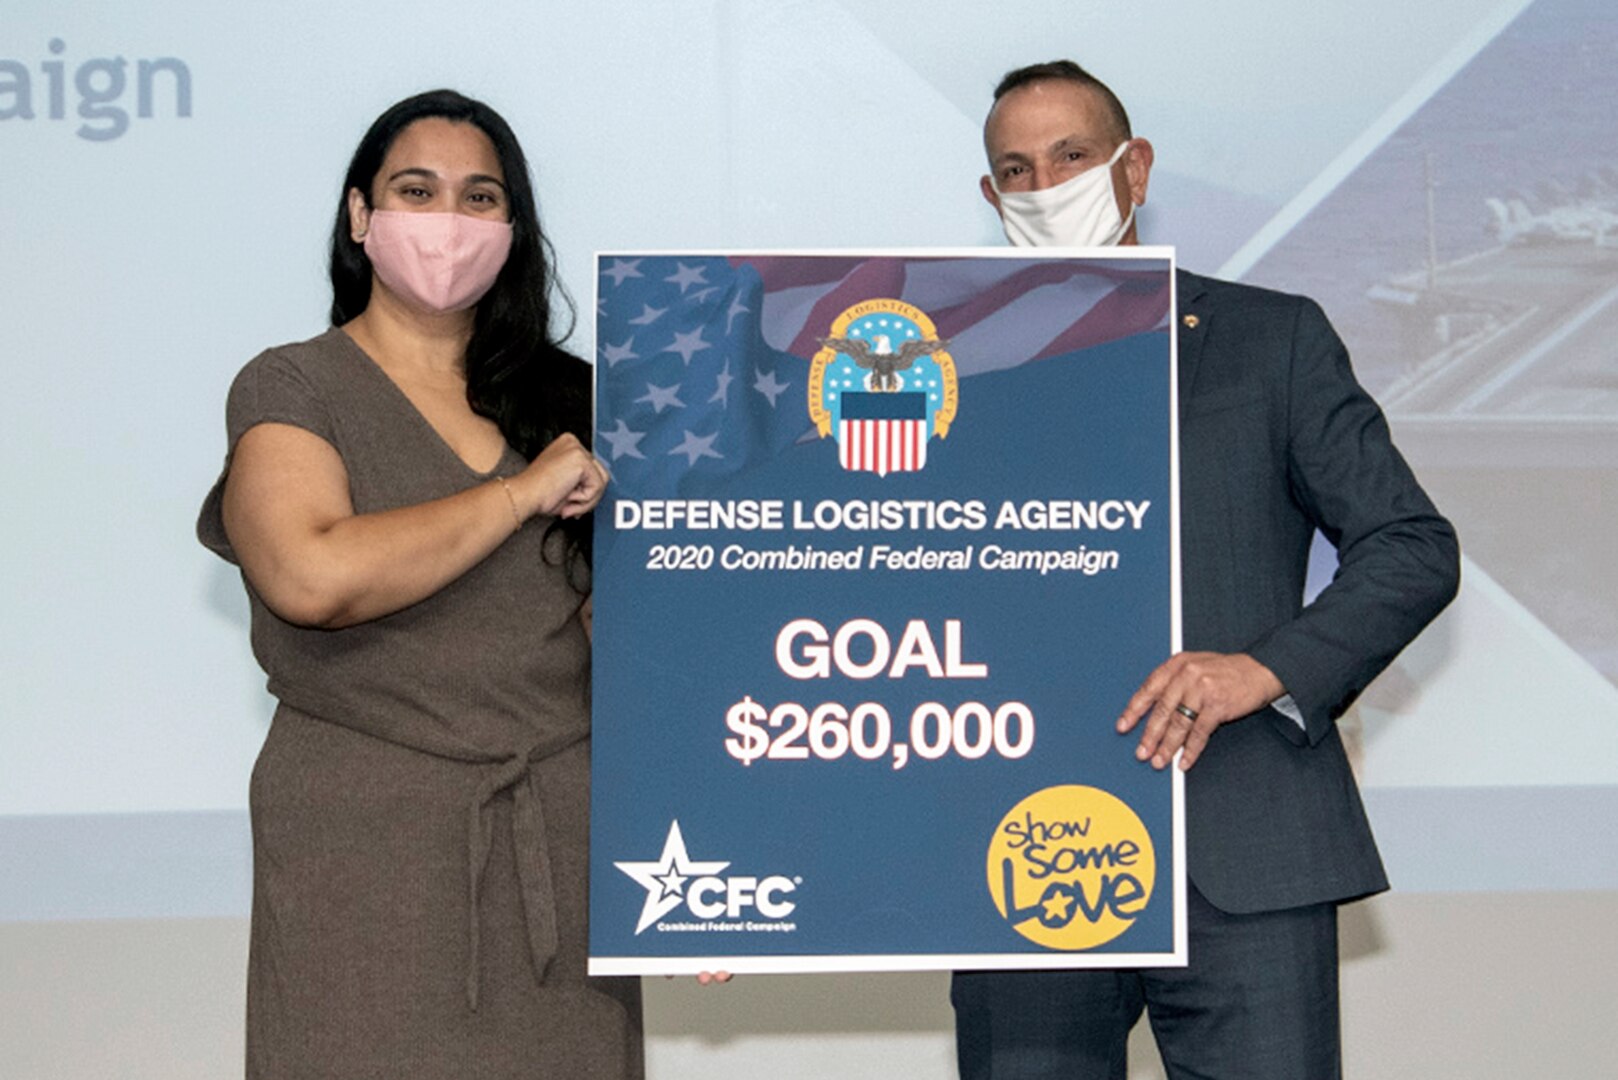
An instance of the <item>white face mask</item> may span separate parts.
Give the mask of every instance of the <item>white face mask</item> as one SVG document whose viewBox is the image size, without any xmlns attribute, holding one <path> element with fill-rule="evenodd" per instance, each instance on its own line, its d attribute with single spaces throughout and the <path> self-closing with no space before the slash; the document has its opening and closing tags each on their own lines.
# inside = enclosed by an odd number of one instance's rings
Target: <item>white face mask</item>
<svg viewBox="0 0 1618 1080">
<path fill-rule="evenodd" d="M 1106 165 L 1091 168 L 1055 186 L 1032 192 L 1001 192 L 995 183 L 1002 223 L 1006 236 L 1014 246 L 1114 246 L 1123 238 L 1133 221 L 1134 207 L 1131 199 L 1128 218 L 1120 218 L 1112 168 L 1132 143 L 1127 140 L 1119 146 Z"/>
</svg>

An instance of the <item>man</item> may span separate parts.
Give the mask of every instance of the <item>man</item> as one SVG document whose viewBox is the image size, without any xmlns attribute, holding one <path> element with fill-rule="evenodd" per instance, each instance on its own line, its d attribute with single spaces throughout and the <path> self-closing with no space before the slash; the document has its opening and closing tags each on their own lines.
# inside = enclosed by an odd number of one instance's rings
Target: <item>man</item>
<svg viewBox="0 0 1618 1080">
<path fill-rule="evenodd" d="M 1317 306 L 1309 300 L 1181 272 L 1177 278 L 1184 644 L 1187 649 L 1151 672 L 1117 721 L 1146 767 L 1168 768 L 1177 752 L 1186 775 L 1189 966 L 1183 969 L 959 973 L 952 989 L 962 1079 L 1124 1077 L 1127 1034 L 1145 1008 L 1170 1077 L 1311 1080 L 1339 1076 L 1336 905 L 1388 887 L 1335 724 L 1356 695 L 1453 597 L 1459 577 L 1456 540 L 1393 446 L 1382 413 L 1354 380 L 1344 349 Z M 1145 202 L 1153 155 L 1110 90 L 1069 60 L 1015 70 L 1002 80 L 984 128 L 990 171 L 980 184 L 1014 244 L 1135 244 L 1134 208 Z M 1319 528 L 1338 549 L 1340 568 L 1332 583 L 1306 608 L 1301 603 L 1311 536 Z"/>
</svg>

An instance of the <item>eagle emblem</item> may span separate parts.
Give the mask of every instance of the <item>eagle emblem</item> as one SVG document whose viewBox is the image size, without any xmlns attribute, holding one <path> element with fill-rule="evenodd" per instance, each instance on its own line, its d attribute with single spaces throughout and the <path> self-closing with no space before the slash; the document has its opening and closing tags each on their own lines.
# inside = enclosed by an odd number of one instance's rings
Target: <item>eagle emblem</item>
<svg viewBox="0 0 1618 1080">
<path fill-rule="evenodd" d="M 818 339 L 821 345 L 841 354 L 849 356 L 859 367 L 873 370 L 869 389 L 875 392 L 892 392 L 900 389 L 902 381 L 896 373 L 910 368 L 919 357 L 931 355 L 945 350 L 950 342 L 941 339 L 905 340 L 896 351 L 888 334 L 877 334 L 870 342 L 863 338 L 831 337 Z"/>
<path fill-rule="evenodd" d="M 912 305 L 894 299 L 873 299 L 851 306 L 833 321 L 828 335 L 817 339 L 820 348 L 813 358 L 808 386 L 809 414 L 822 438 L 833 435 L 839 446 L 839 459 L 844 469 L 879 473 L 919 471 L 926 464 L 927 446 L 933 436 L 946 437 L 958 407 L 958 388 L 954 360 L 928 315 Z"/>
</svg>

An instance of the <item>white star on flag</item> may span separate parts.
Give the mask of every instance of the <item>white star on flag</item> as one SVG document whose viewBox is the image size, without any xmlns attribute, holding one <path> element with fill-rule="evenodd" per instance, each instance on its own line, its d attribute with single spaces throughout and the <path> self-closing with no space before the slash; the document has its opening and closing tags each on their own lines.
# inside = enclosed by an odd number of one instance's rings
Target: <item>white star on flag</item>
<svg viewBox="0 0 1618 1080">
<path fill-rule="evenodd" d="M 668 308 L 654 308 L 648 304 L 642 303 L 642 314 L 634 318 L 627 320 L 628 324 L 640 326 L 649 325 L 666 312 Z"/>
<path fill-rule="evenodd" d="M 615 286 L 621 285 L 625 278 L 643 276 L 638 268 L 642 260 L 638 259 L 630 260 L 614 259 L 613 264 L 603 271 L 603 277 L 611 277 Z"/>
<path fill-rule="evenodd" d="M 790 385 L 790 383 L 780 382 L 775 378 L 774 372 L 760 372 L 752 387 L 765 396 L 773 407 L 775 407 L 777 399 Z"/>
<path fill-rule="evenodd" d="M 653 861 L 633 861 L 615 862 L 614 866 L 647 890 L 647 896 L 635 931 L 638 935 L 682 903 L 684 880 L 689 877 L 715 875 L 730 866 L 730 861 L 694 861 L 690 859 L 677 821 L 672 821 L 660 859 Z"/>
<path fill-rule="evenodd" d="M 683 442 L 669 451 L 669 455 L 684 454 L 688 456 L 688 465 L 694 465 L 699 458 L 710 457 L 720 459 L 724 456 L 711 448 L 718 437 L 718 433 L 698 437 L 691 430 L 685 430 Z"/>
<path fill-rule="evenodd" d="M 673 352 L 680 355 L 686 366 L 690 365 L 693 354 L 711 348 L 711 344 L 703 340 L 701 326 L 688 333 L 675 332 L 673 342 L 662 352 Z"/>
<path fill-rule="evenodd" d="M 712 396 L 708 399 L 708 403 L 719 403 L 723 405 L 728 405 L 728 387 L 735 378 L 730 374 L 729 363 L 727 359 L 725 366 L 716 377 L 717 388 Z"/>
<path fill-rule="evenodd" d="M 612 431 L 601 431 L 601 437 L 611 445 L 612 460 L 616 461 L 625 456 L 644 460 L 645 455 L 639 451 L 638 444 L 646 433 L 630 430 L 622 417 L 616 419 L 616 429 Z"/>
<path fill-rule="evenodd" d="M 601 348 L 602 358 L 607 362 L 609 369 L 624 360 L 640 359 L 638 355 L 632 351 L 633 337 L 629 337 L 622 345 L 604 344 Z"/>
<path fill-rule="evenodd" d="M 635 399 L 636 403 L 650 403 L 653 407 L 655 412 L 659 414 L 667 407 L 684 407 L 684 403 L 678 398 L 679 388 L 678 384 L 668 387 L 661 387 L 648 383 L 646 394 L 639 398 Z"/>
<path fill-rule="evenodd" d="M 664 279 L 667 282 L 679 285 L 683 297 L 691 285 L 707 284 L 704 269 L 700 266 L 691 267 L 683 263 L 677 263 L 677 268 L 675 273 Z"/>
</svg>

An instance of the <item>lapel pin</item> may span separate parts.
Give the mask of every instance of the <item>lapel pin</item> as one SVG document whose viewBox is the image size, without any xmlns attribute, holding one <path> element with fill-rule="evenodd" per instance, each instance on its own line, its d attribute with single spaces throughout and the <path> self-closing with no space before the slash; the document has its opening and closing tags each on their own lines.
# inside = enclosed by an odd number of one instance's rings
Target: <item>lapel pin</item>
<svg viewBox="0 0 1618 1080">
<path fill-rule="evenodd" d="M 1198 326 L 1200 321 L 1197 315 L 1188 313 L 1184 315 L 1182 321 L 1185 327 L 1189 329 L 1194 329 Z"/>
</svg>

